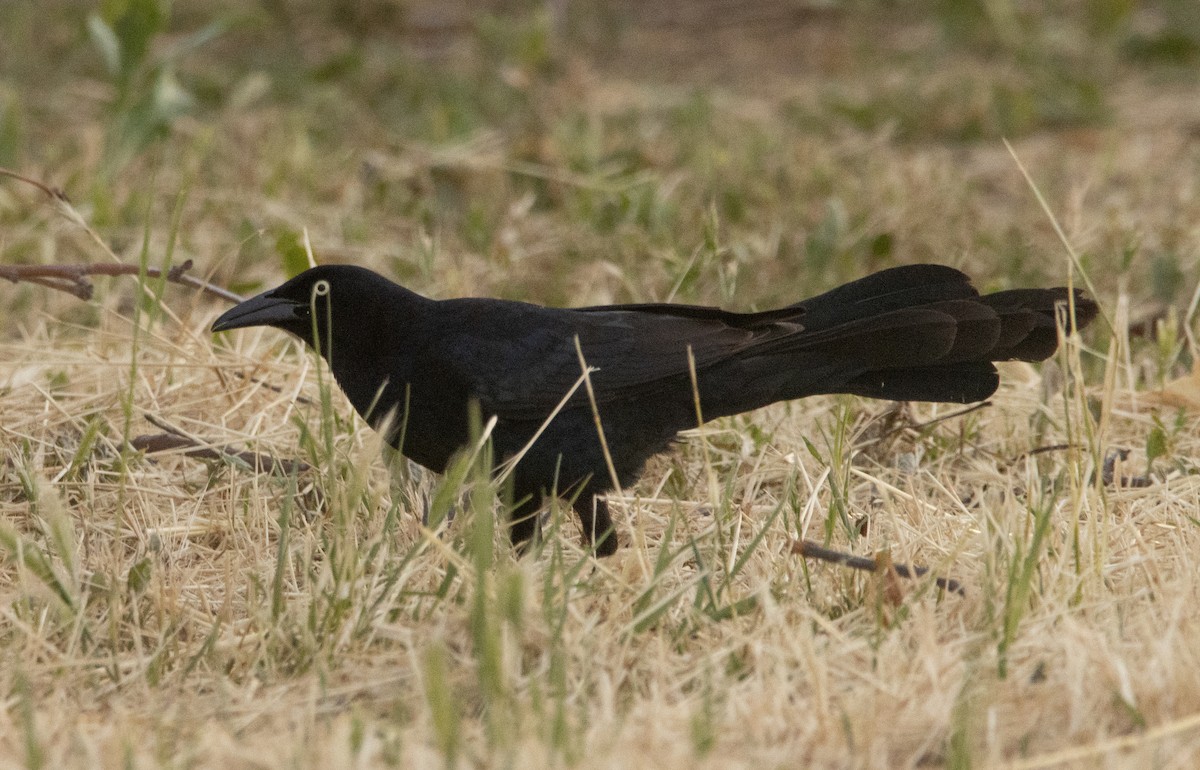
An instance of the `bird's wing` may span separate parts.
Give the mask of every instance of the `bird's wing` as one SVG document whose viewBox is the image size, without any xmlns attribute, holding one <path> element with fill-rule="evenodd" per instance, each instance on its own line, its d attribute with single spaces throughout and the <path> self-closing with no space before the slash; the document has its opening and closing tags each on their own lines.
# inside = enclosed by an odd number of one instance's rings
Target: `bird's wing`
<svg viewBox="0 0 1200 770">
<path fill-rule="evenodd" d="M 598 404 L 652 392 L 661 385 L 690 377 L 689 349 L 697 372 L 717 362 L 773 340 L 802 332 L 797 309 L 753 314 L 738 314 L 705 307 L 669 305 L 631 305 L 570 310 L 545 308 L 530 305 L 456 299 L 446 315 L 454 321 L 439 332 L 439 354 L 469 392 L 479 399 L 485 412 L 509 419 L 538 419 L 547 415 L 578 382 L 582 373 L 576 339 L 588 368 Z M 583 387 L 576 391 L 573 402 L 587 399 Z"/>
</svg>

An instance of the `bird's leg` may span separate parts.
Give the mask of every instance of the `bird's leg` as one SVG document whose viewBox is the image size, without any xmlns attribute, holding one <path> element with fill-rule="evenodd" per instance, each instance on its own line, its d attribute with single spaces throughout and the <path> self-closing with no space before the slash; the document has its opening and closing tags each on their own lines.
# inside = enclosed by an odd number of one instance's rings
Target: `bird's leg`
<svg viewBox="0 0 1200 770">
<path fill-rule="evenodd" d="M 540 495 L 524 496 L 521 502 L 515 505 L 510 515 L 509 532 L 511 540 L 519 555 L 524 555 L 536 541 L 540 534 L 540 512 L 543 502 Z"/>
<path fill-rule="evenodd" d="M 574 497 L 573 507 L 579 517 L 584 534 L 584 545 L 593 549 L 597 556 L 611 556 L 617 551 L 617 536 L 611 518 L 606 500 L 601 496 L 591 494 L 586 487 Z M 520 555 L 524 555 L 540 535 L 541 510 L 548 498 L 541 494 L 528 494 L 518 496 L 519 502 L 513 506 L 509 526 L 510 539 Z"/>
<path fill-rule="evenodd" d="M 573 506 L 580 519 L 583 528 L 585 544 L 592 546 L 598 556 L 611 556 L 617 551 L 617 535 L 613 525 L 606 500 L 601 496 L 588 494 L 586 490 L 575 499 Z"/>
</svg>

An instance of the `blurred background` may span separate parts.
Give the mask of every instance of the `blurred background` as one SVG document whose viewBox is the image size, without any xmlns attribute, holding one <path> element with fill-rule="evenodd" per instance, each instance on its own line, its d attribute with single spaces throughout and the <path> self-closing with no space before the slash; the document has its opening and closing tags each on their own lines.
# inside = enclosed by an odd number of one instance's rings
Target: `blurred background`
<svg viewBox="0 0 1200 770">
<path fill-rule="evenodd" d="M 0 165 L 63 188 L 96 231 L 129 260 L 149 238 L 151 263 L 192 258 L 201 274 L 244 293 L 304 268 L 306 230 L 318 261 L 367 264 L 431 295 L 487 294 L 550 303 L 667 300 L 717 302 L 746 309 L 784 303 L 889 264 L 933 260 L 966 267 L 987 287 L 1065 281 L 1069 260 L 1055 230 L 1001 139 L 1009 139 L 1102 293 L 1125 286 L 1150 320 L 1189 300 L 1197 279 L 1200 161 L 1200 17 L 1192 0 L 1062 0 L 1047 3 L 1012 0 L 731 0 L 438 2 L 419 0 L 312 1 L 5 0 L 0 25 Z M 104 255 L 30 188 L 0 183 L 0 262 L 94 262 Z M 0 308 L 48 302 L 42 290 L 24 286 L 3 292 Z"/>
</svg>

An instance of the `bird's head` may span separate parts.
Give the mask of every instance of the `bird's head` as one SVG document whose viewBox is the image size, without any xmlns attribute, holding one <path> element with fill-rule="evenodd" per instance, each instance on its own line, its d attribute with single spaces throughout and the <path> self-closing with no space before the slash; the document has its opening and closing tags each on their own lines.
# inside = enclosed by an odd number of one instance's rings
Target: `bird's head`
<svg viewBox="0 0 1200 770">
<path fill-rule="evenodd" d="M 211 327 L 216 332 L 256 326 L 269 326 L 292 333 L 327 357 L 331 347 L 341 347 L 347 336 L 371 324 L 373 318 L 384 314 L 390 294 L 405 290 L 375 273 L 363 268 L 344 265 L 325 265 L 304 271 L 281 285 L 242 302 L 218 317 Z"/>
</svg>

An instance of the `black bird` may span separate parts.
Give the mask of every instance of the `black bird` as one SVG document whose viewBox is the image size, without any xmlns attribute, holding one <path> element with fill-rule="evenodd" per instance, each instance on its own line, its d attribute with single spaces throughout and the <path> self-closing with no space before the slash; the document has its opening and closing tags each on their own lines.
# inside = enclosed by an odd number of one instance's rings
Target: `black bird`
<svg viewBox="0 0 1200 770">
<path fill-rule="evenodd" d="M 227 311 L 213 323 L 213 332 L 263 325 L 293 333 L 322 355 L 356 411 L 407 457 L 438 473 L 469 440 L 469 403 L 477 401 L 484 419 L 496 417 L 492 438 L 497 458 L 513 457 L 543 430 L 514 468 L 511 538 L 520 547 L 536 534 L 538 511 L 547 495 L 572 496 L 587 540 L 601 556 L 612 554 L 618 545 L 603 495 L 615 485 L 604 455 L 606 445 L 619 486 L 632 485 L 649 457 L 668 448 L 678 432 L 698 425 L 696 395 L 703 421 L 743 412 L 776 402 L 817 394 L 845 393 L 876 398 L 967 403 L 987 399 L 999 385 L 993 360 L 1041 361 L 1057 347 L 1056 307 L 1073 305 L 1075 327 L 1086 327 L 1098 309 L 1082 292 L 1063 288 L 1011 290 L 980 296 L 963 272 L 941 265 L 912 265 L 885 270 L 785 308 L 749 313 L 677 304 L 633 304 L 564 309 L 492 299 L 429 300 L 361 267 L 333 265 L 316 267 Z M 581 378 L 580 351 L 591 372 L 595 409 L 585 387 L 579 387 L 543 429 L 544 422 Z M 599 412 L 603 443 L 593 416 Z"/>
</svg>

